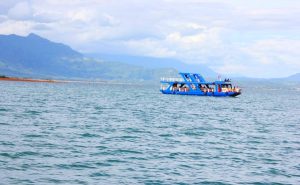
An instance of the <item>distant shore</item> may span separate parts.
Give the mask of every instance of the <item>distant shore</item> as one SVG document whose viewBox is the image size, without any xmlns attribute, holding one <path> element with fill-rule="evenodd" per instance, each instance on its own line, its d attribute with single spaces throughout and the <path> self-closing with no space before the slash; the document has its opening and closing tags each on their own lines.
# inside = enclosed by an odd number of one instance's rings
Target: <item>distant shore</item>
<svg viewBox="0 0 300 185">
<path fill-rule="evenodd" d="M 96 79 L 92 80 L 88 79 L 54 79 L 56 80 L 48 79 L 40 79 L 32 78 L 14 77 L 10 77 L 2 75 L 0 75 L 0 82 L 2 81 L 27 82 L 32 83 L 30 82 L 39 83 L 74 83 L 93 84 L 117 84 L 121 85 L 121 84 L 125 85 L 135 84 L 135 85 L 139 84 L 139 82 L 131 83 L 133 82 L 126 81 L 108 80 L 104 80 Z M 145 84 L 145 82 L 141 83 L 144 84 Z"/>
<path fill-rule="evenodd" d="M 96 84 L 94 83 L 99 83 L 103 84 L 108 82 L 109 81 L 101 80 L 94 81 L 84 80 L 71 80 L 73 79 L 67 80 L 59 80 L 41 79 L 29 78 L 15 77 L 11 77 L 0 75 L 0 82 L 3 81 L 9 81 L 24 82 L 28 82 L 45 83 L 91 83 Z M 111 82 L 117 84 L 119 83 L 117 82 Z M 122 82 L 121 84 L 123 84 Z"/>
<path fill-rule="evenodd" d="M 39 79 L 22 78 L 12 77 L 0 76 L 0 81 L 11 81 L 26 82 L 38 82 L 53 83 L 57 83 L 60 81 L 55 80 Z"/>
</svg>

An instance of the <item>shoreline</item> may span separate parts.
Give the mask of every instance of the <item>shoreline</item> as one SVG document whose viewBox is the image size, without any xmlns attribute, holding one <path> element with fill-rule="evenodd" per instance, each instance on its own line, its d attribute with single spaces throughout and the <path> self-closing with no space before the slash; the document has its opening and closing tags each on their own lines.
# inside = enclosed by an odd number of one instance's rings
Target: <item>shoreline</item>
<svg viewBox="0 0 300 185">
<path fill-rule="evenodd" d="M 126 84 L 128 83 L 116 82 L 111 82 L 103 80 L 98 81 L 84 80 L 56 80 L 38 79 L 31 78 L 13 77 L 8 77 L 4 76 L 6 77 L 0 77 L 0 82 L 3 81 L 20 82 L 44 83 L 75 83 L 92 84 L 105 84 L 109 83 L 114 84 Z"/>
<path fill-rule="evenodd" d="M 0 77 L 0 81 L 9 81 L 24 82 L 35 82 L 50 83 L 57 83 L 60 81 L 54 80 L 38 79 L 25 78 L 9 77 Z"/>
<path fill-rule="evenodd" d="M 39 83 L 72 83 L 91 84 L 105 84 L 124 85 L 133 85 L 131 82 L 125 81 L 118 81 L 102 80 L 96 79 L 98 80 L 82 79 L 78 80 L 74 79 L 65 79 L 61 80 L 53 79 L 55 80 L 45 79 L 26 78 L 20 77 L 15 77 L 1 76 L 0 74 L 0 83 L 1 81 L 14 82 L 20 82 Z M 138 83 L 134 83 L 134 85 L 142 85 L 139 82 Z M 148 83 L 152 84 L 154 83 L 149 81 Z M 145 82 L 141 83 L 144 84 L 145 84 Z"/>
</svg>

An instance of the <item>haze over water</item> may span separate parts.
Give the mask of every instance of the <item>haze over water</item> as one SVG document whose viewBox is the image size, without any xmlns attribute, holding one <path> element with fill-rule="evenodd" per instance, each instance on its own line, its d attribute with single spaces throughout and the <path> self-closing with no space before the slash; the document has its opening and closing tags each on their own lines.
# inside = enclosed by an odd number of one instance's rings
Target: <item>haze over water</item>
<svg viewBox="0 0 300 185">
<path fill-rule="evenodd" d="M 300 184 L 300 85 L 273 83 L 269 84 L 243 83 L 243 94 L 235 98 L 224 98 L 168 95 L 160 94 L 158 85 L 93 84 L 0 82 L 1 95 L 0 100 L 0 184 L 154 184 L 270 184 L 274 183 L 287 184 Z"/>
</svg>

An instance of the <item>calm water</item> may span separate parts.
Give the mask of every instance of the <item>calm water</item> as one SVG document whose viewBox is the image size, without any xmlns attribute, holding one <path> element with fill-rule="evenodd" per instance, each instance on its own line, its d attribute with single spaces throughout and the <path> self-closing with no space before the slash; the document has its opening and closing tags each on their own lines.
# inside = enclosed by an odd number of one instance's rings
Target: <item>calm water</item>
<svg viewBox="0 0 300 185">
<path fill-rule="evenodd" d="M 223 98 L 165 95 L 160 94 L 157 86 L 102 84 L 57 84 L 10 82 L 0 82 L 0 184 L 139 184 L 271 184 L 275 183 L 288 184 L 300 184 L 300 85 L 256 84 L 244 84 L 243 95 L 236 98 Z"/>
</svg>

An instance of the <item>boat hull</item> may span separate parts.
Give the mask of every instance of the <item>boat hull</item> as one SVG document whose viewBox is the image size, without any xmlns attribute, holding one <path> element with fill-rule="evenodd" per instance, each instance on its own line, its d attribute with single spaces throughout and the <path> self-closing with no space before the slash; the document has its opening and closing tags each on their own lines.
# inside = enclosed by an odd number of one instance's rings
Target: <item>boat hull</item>
<svg viewBox="0 0 300 185">
<path fill-rule="evenodd" d="M 190 92 L 174 91 L 170 91 L 160 90 L 163 94 L 167 94 L 180 95 L 187 95 L 202 96 L 206 96 L 223 97 L 235 97 L 241 94 L 241 92 L 205 92 L 207 93 L 200 92 L 194 91 L 196 92 Z"/>
</svg>

